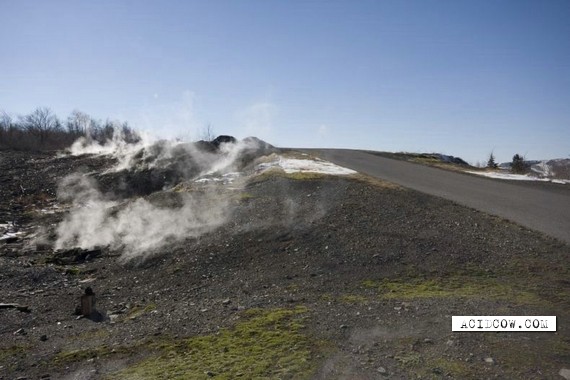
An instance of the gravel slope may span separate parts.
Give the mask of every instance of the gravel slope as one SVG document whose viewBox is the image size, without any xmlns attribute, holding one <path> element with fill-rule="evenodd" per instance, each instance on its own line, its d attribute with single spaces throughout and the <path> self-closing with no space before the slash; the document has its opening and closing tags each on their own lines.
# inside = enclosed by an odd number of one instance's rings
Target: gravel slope
<svg viewBox="0 0 570 380">
<path fill-rule="evenodd" d="M 220 228 L 197 239 L 175 241 L 143 260 L 120 261 L 121 252 L 103 247 L 101 254 L 62 262 L 62 253 L 29 248 L 27 237 L 0 247 L 0 301 L 29 306 L 30 313 L 0 308 L 0 378 L 89 379 L 118 378 L 250 378 L 256 376 L 269 378 L 364 379 L 454 378 L 459 379 L 511 378 L 554 378 L 570 361 L 570 287 L 567 260 L 570 246 L 546 236 L 452 202 L 360 175 L 351 177 L 334 177 L 273 171 L 250 180 L 245 187 L 236 189 L 230 205 L 232 218 Z M 452 333 L 451 315 L 558 315 L 558 333 Z M 97 307 L 105 317 L 101 323 L 73 315 L 85 286 L 91 286 L 97 295 Z M 64 213 L 39 214 L 27 206 L 22 229 L 54 225 Z M 76 166 L 54 159 L 52 169 L 36 173 L 39 178 L 74 171 Z M 178 197 L 178 193 L 167 190 L 153 193 L 147 199 L 159 202 Z M 95 160 L 92 167 L 104 167 L 107 163 Z M 29 173 L 35 169 L 30 160 Z"/>
</svg>

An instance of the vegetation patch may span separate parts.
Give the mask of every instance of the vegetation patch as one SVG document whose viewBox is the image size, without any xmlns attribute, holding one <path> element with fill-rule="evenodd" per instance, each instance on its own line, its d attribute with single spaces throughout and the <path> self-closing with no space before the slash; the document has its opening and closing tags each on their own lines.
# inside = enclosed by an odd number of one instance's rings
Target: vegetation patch
<svg viewBox="0 0 570 380">
<path fill-rule="evenodd" d="M 144 314 L 152 311 L 156 309 L 156 305 L 152 303 L 144 306 L 140 305 L 137 305 L 128 311 L 124 318 L 126 320 L 131 320 L 136 318 L 139 317 Z"/>
<path fill-rule="evenodd" d="M 258 175 L 253 179 L 252 183 L 261 182 L 269 179 L 273 177 L 278 177 L 290 179 L 295 180 L 315 180 L 327 178 L 332 176 L 327 174 L 322 173 L 310 172 L 299 172 L 287 173 L 283 170 L 279 168 L 271 168 Z"/>
<path fill-rule="evenodd" d="M 195 191 L 195 187 L 191 183 L 187 182 L 182 182 L 178 184 L 171 189 L 173 192 L 180 193 L 187 193 Z"/>
<path fill-rule="evenodd" d="M 353 174 L 347 177 L 356 180 L 360 182 L 384 189 L 397 189 L 402 190 L 403 188 L 397 184 L 393 183 L 383 180 L 361 173 Z"/>
<path fill-rule="evenodd" d="M 233 200 L 237 203 L 244 203 L 249 201 L 255 198 L 255 195 L 252 194 L 248 192 L 242 192 L 238 194 L 236 194 L 233 196 Z"/>
<path fill-rule="evenodd" d="M 95 358 L 104 358 L 112 355 L 127 354 L 138 351 L 141 345 L 127 346 L 114 346 L 112 347 L 105 345 L 96 348 L 72 350 L 65 350 L 60 352 L 54 357 L 52 362 L 57 365 L 61 366 L 79 362 Z"/>
<path fill-rule="evenodd" d="M 402 353 L 398 355 L 397 355 L 393 358 L 403 367 L 414 367 L 419 365 L 423 363 L 423 360 L 420 354 L 413 352 L 415 353 Z"/>
<path fill-rule="evenodd" d="M 436 357 L 432 354 L 421 354 L 414 352 L 404 352 L 394 357 L 400 367 L 406 371 L 411 377 L 416 378 L 429 379 L 454 378 L 458 379 L 475 378 L 481 375 L 480 370 L 471 363 L 466 362 L 459 359 L 450 358 L 446 358 L 439 356 Z"/>
<path fill-rule="evenodd" d="M 486 344 L 494 354 L 494 357 L 498 364 L 505 368 L 512 374 L 512 378 L 523 378 L 528 377 L 527 371 L 531 368 L 541 368 L 547 378 L 550 371 L 553 374 L 558 372 L 559 368 L 564 366 L 570 362 L 570 340 L 561 336 L 550 333 L 534 333 L 528 334 L 510 333 L 486 334 L 485 336 Z"/>
<path fill-rule="evenodd" d="M 3 365 L 6 369 L 10 367 L 9 360 L 12 359 L 25 357 L 29 350 L 30 350 L 31 346 L 15 345 L 15 346 L 4 348 L 0 348 L 0 369 Z"/>
<path fill-rule="evenodd" d="M 252 310 L 245 313 L 246 319 L 230 329 L 223 329 L 215 334 L 153 344 L 159 354 L 141 361 L 115 374 L 112 378 L 121 379 L 197 379 L 213 377 L 220 379 L 249 378 L 309 378 L 315 368 L 312 362 L 314 344 L 301 332 L 303 325 L 303 314 L 307 312 L 306 308 L 299 307 L 294 309 Z"/>
<path fill-rule="evenodd" d="M 463 379 L 480 378 L 480 369 L 471 361 L 466 361 L 459 358 L 447 356 L 442 356 L 441 352 L 437 350 L 431 345 L 425 346 L 417 345 L 418 341 L 410 337 L 404 337 L 395 343 L 401 349 L 394 357 L 398 364 L 398 366 L 408 374 L 410 378 L 433 379 L 450 378 Z"/>
<path fill-rule="evenodd" d="M 368 299 L 366 297 L 358 295 L 343 295 L 340 299 L 342 302 L 352 304 L 363 304 L 367 303 Z"/>
<path fill-rule="evenodd" d="M 430 298 L 479 298 L 499 300 L 508 300 L 523 304 L 531 304 L 540 303 L 540 299 L 536 294 L 516 285 L 501 283 L 497 279 L 489 278 L 449 277 L 448 278 L 397 280 L 392 280 L 386 279 L 379 281 L 366 280 L 362 283 L 365 287 L 378 289 L 381 298 L 386 299 L 407 299 Z"/>
<path fill-rule="evenodd" d="M 65 268 L 64 271 L 66 275 L 77 276 L 81 274 L 81 269 L 77 267 L 73 267 L 69 268 Z"/>
</svg>

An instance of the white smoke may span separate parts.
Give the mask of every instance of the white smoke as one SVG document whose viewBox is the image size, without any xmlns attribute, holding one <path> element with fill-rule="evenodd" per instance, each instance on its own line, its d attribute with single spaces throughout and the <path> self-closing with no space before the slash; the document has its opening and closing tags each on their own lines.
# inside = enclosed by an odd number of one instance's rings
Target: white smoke
<svg viewBox="0 0 570 380">
<path fill-rule="evenodd" d="M 217 191 L 211 191 L 194 194 L 186 193 L 176 194 L 177 207 L 160 207 L 143 198 L 139 198 L 122 204 L 109 200 L 98 190 L 95 181 L 83 175 L 75 174 L 65 178 L 60 187 L 59 198 L 71 200 L 73 209 L 57 227 L 56 249 L 79 247 L 87 249 L 97 246 L 105 246 L 123 250 L 123 258 L 127 259 L 142 255 L 150 254 L 167 243 L 187 238 L 198 237 L 219 227 L 226 221 L 231 213 L 228 197 Z"/>
<path fill-rule="evenodd" d="M 110 156 L 117 159 L 117 164 L 111 169 L 117 171 L 130 168 L 132 164 L 133 157 L 146 148 L 157 142 L 156 139 L 145 133 L 140 133 L 140 141 L 136 143 L 127 141 L 120 126 L 116 126 L 111 139 L 101 143 L 89 137 L 81 137 L 74 142 L 68 151 L 71 155 L 76 156 L 87 154 L 96 155 L 101 155 Z"/>
<path fill-rule="evenodd" d="M 57 227 L 56 249 L 64 249 L 73 247 L 90 248 L 97 246 L 107 246 L 124 252 L 123 258 L 127 259 L 152 253 L 167 243 L 187 238 L 194 238 L 218 228 L 228 220 L 231 214 L 230 196 L 227 189 L 210 186 L 207 191 L 199 191 L 188 193 L 165 192 L 161 194 L 164 198 L 176 197 L 175 206 L 162 207 L 142 197 L 120 202 L 101 192 L 94 178 L 82 174 L 73 174 L 63 179 L 59 185 L 58 196 L 61 201 L 72 203 L 71 211 Z M 203 175 L 231 173 L 237 169 L 238 159 L 242 153 L 260 148 L 255 139 L 248 139 L 235 143 L 221 144 L 217 152 L 200 149 L 194 144 L 183 143 L 174 141 L 143 142 L 130 146 L 119 139 L 114 139 L 104 146 L 96 143 L 89 145 L 83 141 L 76 143 L 72 149 L 72 154 L 81 154 L 88 153 L 113 156 L 118 161 L 112 171 L 148 169 L 172 167 L 176 163 L 184 179 L 192 181 Z M 193 172 L 191 178 L 185 175 Z"/>
</svg>

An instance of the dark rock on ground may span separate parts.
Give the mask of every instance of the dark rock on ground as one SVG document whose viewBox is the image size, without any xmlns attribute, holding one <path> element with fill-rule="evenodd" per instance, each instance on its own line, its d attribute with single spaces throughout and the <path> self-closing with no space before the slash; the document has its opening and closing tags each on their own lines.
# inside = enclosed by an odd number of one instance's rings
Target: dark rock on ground
<svg viewBox="0 0 570 380">
<path fill-rule="evenodd" d="M 101 256 L 103 252 L 101 248 L 93 249 L 87 249 L 73 248 L 75 249 L 63 250 L 59 250 L 54 252 L 52 256 L 46 258 L 46 262 L 61 265 L 66 265 L 79 264 L 88 261 L 92 260 Z"/>
</svg>

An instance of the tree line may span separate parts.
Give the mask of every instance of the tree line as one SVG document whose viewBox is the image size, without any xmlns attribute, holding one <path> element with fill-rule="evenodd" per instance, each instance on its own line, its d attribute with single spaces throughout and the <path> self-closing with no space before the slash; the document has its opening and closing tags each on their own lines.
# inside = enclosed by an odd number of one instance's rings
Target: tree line
<svg viewBox="0 0 570 380">
<path fill-rule="evenodd" d="M 524 157 L 518 154 L 515 154 L 511 162 L 511 171 L 514 173 L 522 174 L 528 171 L 531 168 L 525 160 Z M 493 152 L 491 152 L 487 161 L 486 168 L 493 169 L 497 169 L 498 165 L 496 162 Z"/>
<path fill-rule="evenodd" d="M 112 121 L 108 119 L 104 121 L 98 120 L 83 112 L 75 110 L 64 120 L 61 119 L 47 107 L 39 107 L 25 115 L 12 116 L 4 111 L 0 111 L 0 149 L 7 149 L 27 151 L 37 151 L 58 150 L 67 148 L 80 137 L 102 144 L 113 139 L 116 133 L 120 133 L 122 138 L 128 142 L 138 142 L 140 138 L 136 131 L 125 122 Z"/>
</svg>

